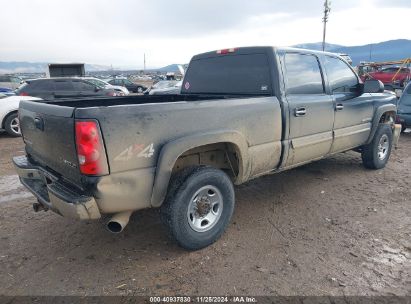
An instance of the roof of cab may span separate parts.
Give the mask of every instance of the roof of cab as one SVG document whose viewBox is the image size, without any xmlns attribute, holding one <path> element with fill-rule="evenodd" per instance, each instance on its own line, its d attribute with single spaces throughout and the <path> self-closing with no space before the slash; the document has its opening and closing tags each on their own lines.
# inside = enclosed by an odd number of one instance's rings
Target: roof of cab
<svg viewBox="0 0 411 304">
<path fill-rule="evenodd" d="M 325 54 L 330 55 L 335 57 L 339 55 L 334 53 L 329 52 L 325 52 L 314 50 L 305 49 L 288 47 L 264 46 L 248 46 L 246 47 L 228 48 L 226 49 L 216 50 L 199 54 L 192 57 L 192 60 L 202 59 L 207 58 L 228 55 L 240 54 L 261 53 L 273 52 L 279 51 L 300 52 L 311 54 L 318 54 L 316 55 Z M 222 51 L 228 53 L 221 53 Z"/>
</svg>

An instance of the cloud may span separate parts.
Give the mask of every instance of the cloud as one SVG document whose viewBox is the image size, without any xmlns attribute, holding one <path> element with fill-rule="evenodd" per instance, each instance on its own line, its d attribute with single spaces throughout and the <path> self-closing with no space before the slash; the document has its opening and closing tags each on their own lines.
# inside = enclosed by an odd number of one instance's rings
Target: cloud
<svg viewBox="0 0 411 304">
<path fill-rule="evenodd" d="M 300 43 L 321 41 L 322 35 L 322 19 L 323 0 L 312 1 L 302 0 L 256 0 L 250 1 L 228 0 L 156 0 L 152 1 L 120 0 L 69 0 L 8 0 L 7 5 L 8 12 L 18 12 L 3 14 L 0 20 L 0 35 L 2 42 L 0 49 L 1 60 L 86 62 L 105 65 L 143 67 L 143 53 L 147 54 L 148 66 L 158 66 L 175 62 L 187 62 L 193 54 L 210 50 L 234 46 L 255 45 L 288 45 Z M 410 38 L 408 19 L 411 10 L 409 0 L 400 0 L 386 1 L 382 7 L 382 0 L 332 0 L 332 8 L 328 28 L 327 40 L 332 43 L 354 45 L 398 38 Z M 384 22 L 375 22 L 377 16 L 383 19 L 387 16 L 396 16 L 395 31 Z"/>
</svg>

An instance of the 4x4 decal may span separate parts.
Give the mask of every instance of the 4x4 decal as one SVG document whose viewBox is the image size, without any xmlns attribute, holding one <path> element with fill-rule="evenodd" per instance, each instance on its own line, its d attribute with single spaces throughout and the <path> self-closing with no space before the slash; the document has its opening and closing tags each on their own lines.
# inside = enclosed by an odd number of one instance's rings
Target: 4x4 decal
<svg viewBox="0 0 411 304">
<path fill-rule="evenodd" d="M 147 146 L 144 146 L 144 144 L 135 144 L 129 147 L 122 152 L 117 156 L 113 159 L 116 161 L 126 161 L 131 159 L 135 157 L 142 158 L 140 157 L 149 158 L 154 154 L 155 151 L 153 142 Z"/>
</svg>

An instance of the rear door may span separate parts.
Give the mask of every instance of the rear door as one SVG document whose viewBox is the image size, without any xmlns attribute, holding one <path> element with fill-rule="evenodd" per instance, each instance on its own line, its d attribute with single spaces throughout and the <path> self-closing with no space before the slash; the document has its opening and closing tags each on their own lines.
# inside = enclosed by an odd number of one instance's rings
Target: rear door
<svg viewBox="0 0 411 304">
<path fill-rule="evenodd" d="M 334 110 L 332 97 L 325 92 L 325 85 L 322 71 L 317 56 L 313 54 L 307 54 L 292 51 L 284 53 L 281 60 L 283 69 L 286 94 L 286 98 L 289 105 L 289 138 L 291 148 L 287 160 L 286 166 L 294 166 L 312 160 L 320 158 L 329 153 L 332 143 L 332 131 L 334 119 Z"/>
<path fill-rule="evenodd" d="M 330 88 L 334 101 L 335 118 L 333 130 L 334 136 L 334 141 L 332 147 L 331 152 L 338 152 L 350 149 L 361 145 L 366 142 L 370 133 L 373 114 L 374 109 L 373 104 L 372 95 L 367 93 L 361 95 L 361 90 L 358 77 L 349 65 L 339 58 L 327 54 L 324 58 L 324 64 Z"/>
</svg>

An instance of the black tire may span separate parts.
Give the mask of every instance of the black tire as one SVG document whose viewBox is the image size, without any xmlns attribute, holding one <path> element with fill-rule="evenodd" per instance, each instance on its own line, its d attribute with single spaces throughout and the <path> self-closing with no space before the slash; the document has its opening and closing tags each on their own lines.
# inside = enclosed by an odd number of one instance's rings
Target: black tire
<svg viewBox="0 0 411 304">
<path fill-rule="evenodd" d="M 205 247 L 213 243 L 220 238 L 228 225 L 233 213 L 235 202 L 234 187 L 229 177 L 223 171 L 210 167 L 200 166 L 186 169 L 172 177 L 166 199 L 161 208 L 161 212 L 163 221 L 171 235 L 177 242 L 182 247 L 189 250 L 197 250 Z M 189 207 L 195 204 L 198 208 L 198 201 L 194 197 L 198 191 L 205 191 L 208 187 L 214 187 L 221 197 L 221 208 L 219 217 L 215 220 L 214 224 L 209 226 L 206 231 L 197 231 L 193 229 L 192 213 L 189 212 Z M 205 200 L 205 204 L 209 206 L 208 213 L 215 212 L 209 201 Z M 202 217 L 199 215 L 196 219 L 200 221 L 202 226 Z M 197 194 L 196 198 L 201 196 Z"/>
<path fill-rule="evenodd" d="M 5 123 L 5 129 L 8 134 L 13 137 L 17 137 L 21 136 L 19 125 L 17 131 L 15 123 L 16 123 L 16 119 L 18 123 L 18 117 L 17 113 L 13 113 L 6 118 Z"/>
<path fill-rule="evenodd" d="M 393 137 L 392 130 L 390 126 L 386 124 L 380 124 L 377 129 L 373 139 L 370 144 L 363 146 L 362 154 L 362 158 L 363 164 L 366 168 L 373 169 L 379 169 L 384 168 L 389 159 L 392 147 L 392 141 Z M 379 148 L 383 146 L 381 141 L 387 142 L 387 146 L 385 149 Z"/>
<path fill-rule="evenodd" d="M 404 124 L 402 124 L 401 129 L 401 133 L 405 133 L 405 131 L 407 128 L 408 127 Z"/>
<path fill-rule="evenodd" d="M 143 93 L 144 92 L 144 88 L 139 86 L 138 88 L 137 86 L 136 93 Z"/>
</svg>

